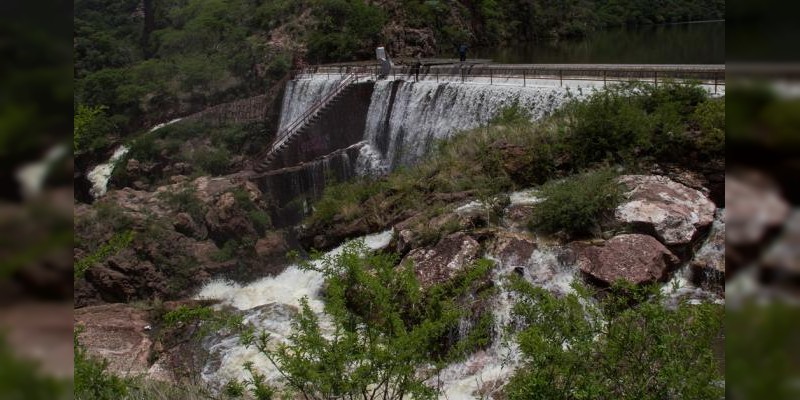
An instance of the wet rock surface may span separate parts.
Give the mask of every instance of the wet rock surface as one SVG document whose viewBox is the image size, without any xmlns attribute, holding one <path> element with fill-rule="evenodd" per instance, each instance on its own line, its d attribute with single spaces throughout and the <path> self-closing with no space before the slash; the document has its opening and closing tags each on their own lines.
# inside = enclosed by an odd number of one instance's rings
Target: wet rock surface
<svg viewBox="0 0 800 400">
<path fill-rule="evenodd" d="M 640 232 L 652 234 L 667 246 L 686 246 L 699 237 L 701 231 L 709 227 L 713 221 L 716 206 L 701 192 L 673 181 L 664 176 L 626 175 L 619 178 L 619 182 L 628 188 L 625 201 L 615 209 L 615 217 L 618 222 Z"/>
<path fill-rule="evenodd" d="M 528 234 L 510 232 L 508 231 L 498 231 L 488 249 L 488 253 L 491 254 L 506 266 L 524 266 L 528 264 L 534 252 L 538 247 L 534 238 Z"/>
<path fill-rule="evenodd" d="M 693 279 L 698 285 L 720 293 L 724 293 L 724 284 L 726 272 L 725 265 L 725 209 L 719 209 L 708 237 L 695 254 L 690 263 L 692 270 Z"/>
<path fill-rule="evenodd" d="M 152 192 L 131 189 L 112 190 L 94 207 L 76 207 L 75 212 L 77 245 L 74 255 L 76 262 L 97 253 L 118 234 L 126 232 L 132 233 L 132 240 L 121 248 L 112 250 L 89 266 L 82 277 L 75 279 L 75 306 L 81 307 L 109 302 L 126 302 L 153 298 L 172 299 L 188 296 L 193 289 L 215 276 L 245 280 L 276 272 L 282 267 L 288 246 L 282 232 L 263 233 L 264 227 L 256 224 L 251 215 L 257 210 L 265 214 L 268 207 L 261 199 L 262 195 L 256 186 L 248 182 L 234 182 L 228 179 L 202 177 L 188 183 L 161 186 Z"/>
<path fill-rule="evenodd" d="M 76 327 L 81 326 L 83 331 L 79 335 L 80 342 L 88 349 L 91 354 L 104 358 L 109 362 L 108 370 L 113 373 L 124 376 L 136 376 L 148 373 L 149 367 L 148 361 L 153 343 L 149 336 L 147 329 L 150 325 L 147 312 L 126 304 L 109 304 L 83 308 L 75 310 L 74 317 L 74 323 Z"/>
<path fill-rule="evenodd" d="M 477 241 L 465 233 L 460 232 L 448 236 L 439 241 L 435 246 L 414 249 L 405 257 L 401 263 L 413 263 L 415 273 L 423 288 L 450 280 L 476 260 L 479 254 L 480 246 Z"/>
<path fill-rule="evenodd" d="M 573 247 L 576 254 L 576 264 L 581 271 L 592 279 L 604 285 L 608 285 L 618 280 L 625 280 L 634 284 L 641 284 L 667 281 L 669 272 L 677 266 L 679 259 L 658 241 L 650 236 L 638 234 L 626 234 L 617 236 L 596 245 L 588 245 L 581 243 L 573 243 Z"/>
</svg>

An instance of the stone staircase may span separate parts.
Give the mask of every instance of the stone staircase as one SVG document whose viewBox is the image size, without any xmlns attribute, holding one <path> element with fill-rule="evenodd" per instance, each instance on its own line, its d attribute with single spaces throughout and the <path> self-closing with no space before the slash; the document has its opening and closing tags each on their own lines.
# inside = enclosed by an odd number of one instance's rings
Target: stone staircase
<svg viewBox="0 0 800 400">
<path fill-rule="evenodd" d="M 261 161 L 254 166 L 254 172 L 261 173 L 267 171 L 280 152 L 293 143 L 297 138 L 302 136 L 310 126 L 317 122 L 325 112 L 341 100 L 352 88 L 351 84 L 358 80 L 358 75 L 354 74 L 349 74 L 343 78 L 341 82 L 328 94 L 322 99 L 313 104 L 305 113 L 282 129 L 276 134 L 276 138 L 267 151 L 259 155 L 257 159 Z"/>
</svg>

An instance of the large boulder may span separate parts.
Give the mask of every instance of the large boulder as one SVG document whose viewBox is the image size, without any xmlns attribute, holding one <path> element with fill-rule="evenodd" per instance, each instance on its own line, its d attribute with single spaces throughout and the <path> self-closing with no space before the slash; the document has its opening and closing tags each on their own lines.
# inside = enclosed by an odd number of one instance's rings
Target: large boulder
<svg viewBox="0 0 800 400">
<path fill-rule="evenodd" d="M 724 292 L 725 278 L 725 242 L 726 238 L 725 229 L 725 209 L 720 209 L 714 222 L 708 237 L 701 247 L 695 254 L 690 264 L 693 275 L 693 280 L 698 284 L 704 287 L 721 293 Z"/>
<path fill-rule="evenodd" d="M 432 218 L 424 213 L 420 213 L 398 223 L 393 227 L 398 234 L 394 250 L 403 255 L 412 249 L 428 245 L 440 235 L 447 234 L 457 231 L 470 230 L 488 226 L 487 212 L 485 207 L 477 202 L 471 202 Z"/>
<path fill-rule="evenodd" d="M 701 231 L 710 226 L 713 221 L 716 207 L 703 193 L 673 181 L 663 176 L 637 175 L 626 175 L 619 178 L 619 182 L 628 188 L 625 201 L 616 208 L 615 217 L 619 222 L 644 233 L 652 234 L 667 246 L 686 246 L 696 239 Z"/>
<path fill-rule="evenodd" d="M 74 311 L 74 325 L 82 328 L 79 337 L 80 342 L 90 354 L 104 358 L 109 362 L 108 368 L 110 372 L 123 376 L 139 376 L 148 372 L 152 341 L 148 335 L 149 323 L 147 311 L 125 304 L 118 303 L 80 308 Z"/>
<path fill-rule="evenodd" d="M 521 233 L 517 233 L 501 230 L 496 233 L 488 248 L 488 252 L 505 266 L 522 267 L 526 266 L 530 261 L 532 255 L 538 247 L 536 241 L 529 235 Z"/>
<path fill-rule="evenodd" d="M 608 285 L 618 280 L 625 280 L 634 284 L 643 284 L 655 282 L 662 282 L 668 280 L 668 273 L 679 263 L 679 259 L 657 240 L 650 236 L 638 234 L 625 234 L 617 236 L 597 245 L 583 245 L 577 243 L 573 245 L 576 252 L 576 263 L 582 272 L 598 282 Z"/>
<path fill-rule="evenodd" d="M 479 243 L 469 235 L 459 232 L 445 237 L 434 246 L 414 249 L 403 259 L 402 263 L 413 263 L 416 276 L 419 280 L 422 287 L 426 288 L 436 284 L 446 282 L 453 278 L 476 260 L 480 249 Z"/>
<path fill-rule="evenodd" d="M 727 242 L 733 246 L 750 246 L 758 244 L 766 239 L 770 231 L 779 228 L 786 220 L 791 212 L 791 208 L 787 200 L 783 197 L 777 184 L 768 177 L 758 173 L 741 173 L 726 175 L 725 186 L 725 195 L 727 199 Z"/>
</svg>

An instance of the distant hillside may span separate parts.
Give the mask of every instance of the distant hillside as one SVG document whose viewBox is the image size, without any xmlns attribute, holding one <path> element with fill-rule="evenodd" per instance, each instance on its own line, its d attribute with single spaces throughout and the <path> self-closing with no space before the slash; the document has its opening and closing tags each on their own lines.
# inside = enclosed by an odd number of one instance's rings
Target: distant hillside
<svg viewBox="0 0 800 400">
<path fill-rule="evenodd" d="M 312 63 L 370 58 L 375 46 L 385 45 L 393 56 L 410 56 L 418 52 L 429 55 L 445 52 L 463 42 L 478 46 L 586 35 L 596 30 L 613 26 L 724 18 L 725 0 L 477 0 L 473 1 L 407 0 L 75 0 L 75 35 L 74 42 L 76 93 L 76 112 L 80 115 L 82 131 L 75 143 L 77 154 L 103 149 L 112 140 L 111 133 L 124 135 L 149 125 L 235 99 L 263 93 L 267 87 L 285 75 L 294 55 L 301 55 Z"/>
</svg>

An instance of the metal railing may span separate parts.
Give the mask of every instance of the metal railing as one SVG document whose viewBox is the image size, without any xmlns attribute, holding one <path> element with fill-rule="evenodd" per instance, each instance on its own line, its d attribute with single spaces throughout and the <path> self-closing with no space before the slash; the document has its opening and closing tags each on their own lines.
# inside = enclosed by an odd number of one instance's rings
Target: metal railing
<svg viewBox="0 0 800 400">
<path fill-rule="evenodd" d="M 262 160 L 267 158 L 285 143 L 304 125 L 312 118 L 329 102 L 343 91 L 348 86 L 358 80 L 359 76 L 353 72 L 342 77 L 342 81 L 337 84 L 331 92 L 321 99 L 316 102 L 298 118 L 279 130 L 273 143 L 266 151 L 259 154 L 257 159 Z"/>
<path fill-rule="evenodd" d="M 577 64 L 549 65 L 455 64 L 447 65 L 423 65 L 419 72 L 419 79 L 428 81 L 495 84 L 499 85 L 532 86 L 543 81 L 557 82 L 560 87 L 566 82 L 575 81 L 585 81 L 600 82 L 604 85 L 611 83 L 631 81 L 651 82 L 657 86 L 666 80 L 682 82 L 697 82 L 702 85 L 712 87 L 715 94 L 720 87 L 725 87 L 725 65 L 585 65 Z M 322 76 L 329 78 L 342 76 L 353 72 L 378 80 L 380 68 L 378 64 L 366 64 L 364 65 L 323 65 L 306 68 L 296 71 L 297 77 Z M 392 67 L 386 79 L 401 79 L 412 80 L 416 78 L 414 67 L 407 65 L 397 65 Z"/>
</svg>

